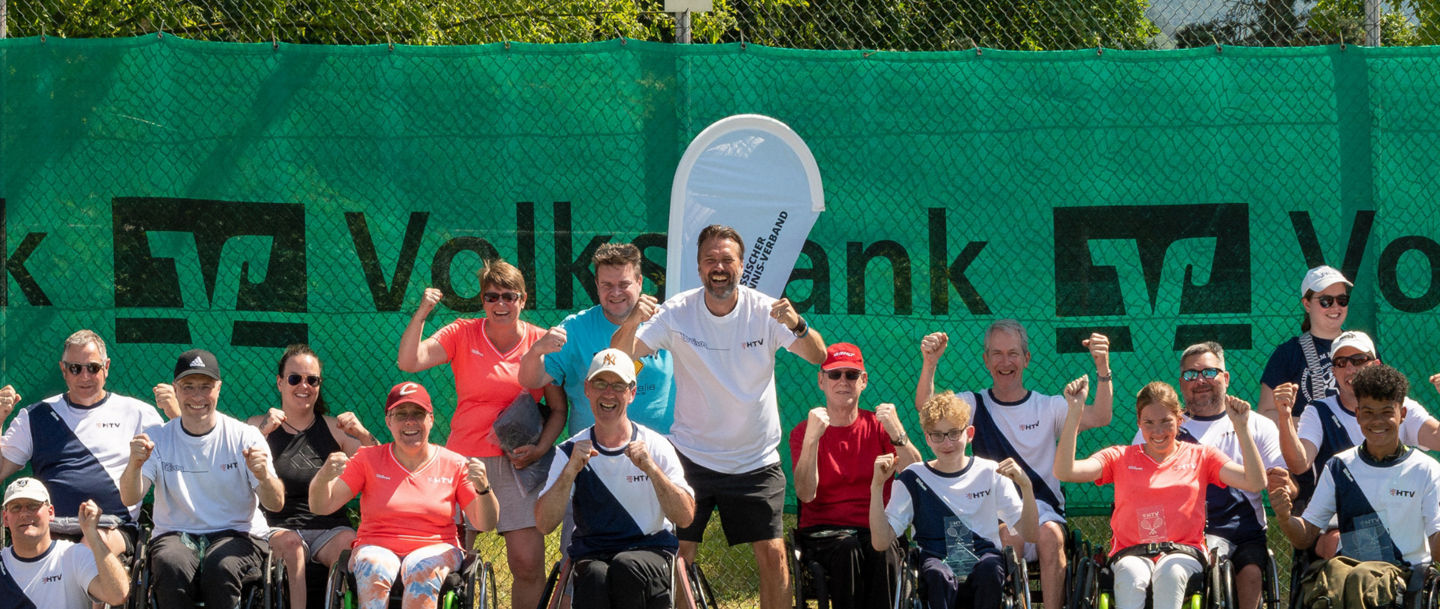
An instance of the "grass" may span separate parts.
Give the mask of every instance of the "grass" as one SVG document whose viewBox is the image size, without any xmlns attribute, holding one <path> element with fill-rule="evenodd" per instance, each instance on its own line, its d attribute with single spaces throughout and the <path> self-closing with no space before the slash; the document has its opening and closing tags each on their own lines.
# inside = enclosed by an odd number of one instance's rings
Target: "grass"
<svg viewBox="0 0 1440 609">
<path fill-rule="evenodd" d="M 698 562 L 708 577 L 723 609 L 754 609 L 759 607 L 758 590 L 758 575 L 752 553 L 748 545 L 730 546 L 725 543 L 718 516 L 711 519 L 700 549 Z M 500 588 L 500 607 L 510 607 L 510 573 L 505 564 L 504 544 L 499 535 L 487 534 L 477 539 L 477 550 L 494 565 Z M 1289 576 L 1291 557 L 1290 546 L 1272 519 L 1269 530 L 1270 547 L 1275 555 L 1279 575 L 1281 607 L 1288 606 Z M 1087 540 L 1107 549 L 1111 536 L 1107 516 L 1082 516 L 1070 519 L 1072 526 L 1081 532 Z M 559 560 L 559 529 L 546 537 L 547 569 Z M 786 531 L 794 527 L 794 516 L 787 514 L 785 520 Z"/>
</svg>

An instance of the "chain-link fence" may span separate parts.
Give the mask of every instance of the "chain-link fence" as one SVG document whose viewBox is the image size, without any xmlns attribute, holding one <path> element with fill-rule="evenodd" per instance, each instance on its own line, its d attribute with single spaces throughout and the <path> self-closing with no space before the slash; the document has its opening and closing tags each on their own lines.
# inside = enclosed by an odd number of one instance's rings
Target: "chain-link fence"
<svg viewBox="0 0 1440 609">
<path fill-rule="evenodd" d="M 1376 35 L 1387 47 L 1440 42 L 1440 3 L 1435 0 L 1084 0 L 948 1 L 856 0 L 834 3 L 799 0 L 715 0 L 712 11 L 694 14 L 689 34 L 696 43 L 748 41 L 762 45 L 812 49 L 863 49 L 925 51 L 982 48 L 1042 50 L 1093 48 L 1149 49 L 1222 45 L 1281 46 L 1372 42 Z M 0 0 L 7 12 L 3 22 L 8 36 L 125 37 L 165 30 L 187 38 L 236 42 L 457 45 L 497 42 L 589 42 L 619 37 L 660 41 L 676 40 L 676 20 L 659 0 L 460 0 L 357 2 L 331 0 Z"/>
<path fill-rule="evenodd" d="M 358 412 L 384 438 L 379 404 L 394 381 L 416 377 L 453 405 L 453 380 L 444 368 L 411 377 L 394 366 L 399 335 L 426 284 L 450 294 L 426 330 L 479 312 L 474 271 L 495 253 L 514 261 L 532 283 L 528 320 L 548 326 L 595 301 L 587 254 L 599 241 L 634 241 L 646 251 L 650 292 L 660 291 L 670 189 L 680 152 L 704 127 L 730 114 L 761 113 L 786 121 L 812 148 L 824 177 L 827 205 L 786 292 L 827 340 L 861 344 L 872 372 L 864 403 L 895 402 L 919 439 L 913 408 L 919 337 L 943 329 L 953 337 L 939 385 L 980 390 L 991 382 L 979 361 L 981 331 L 995 318 L 1018 317 L 1030 329 L 1033 360 L 1026 379 L 1039 392 L 1094 370 L 1078 339 L 1102 330 L 1115 341 L 1116 423 L 1082 435 L 1082 451 L 1128 441 L 1135 430 L 1130 396 L 1151 379 L 1175 380 L 1178 348 L 1218 338 L 1228 348 L 1233 392 L 1253 401 L 1270 350 L 1299 331 L 1298 284 L 1305 268 L 1324 262 L 1341 267 L 1357 282 L 1348 326 L 1372 331 L 1386 360 L 1409 374 L 1422 403 L 1436 396 L 1421 380 L 1440 367 L 1430 342 L 1440 326 L 1440 228 L 1431 160 L 1440 149 L 1432 83 L 1440 82 L 1440 56 L 1434 49 L 1207 48 L 1215 43 L 1288 43 L 1339 39 L 1307 36 L 1322 5 L 1298 7 L 1284 40 L 1261 37 L 1253 9 L 1157 13 L 1144 5 L 1128 37 L 1074 35 L 1034 16 L 996 19 L 995 33 L 952 28 L 939 15 L 892 23 L 885 10 L 858 10 L 851 25 L 802 19 L 803 6 L 714 13 L 696 18 L 696 40 L 749 40 L 820 48 L 1162 47 L 1184 27 L 1218 18 L 1253 24 L 1195 40 L 1206 49 L 1160 52 L 813 53 L 742 45 L 686 46 L 614 41 L 595 45 L 309 47 L 269 42 L 459 43 L 510 40 L 668 39 L 674 24 L 654 7 L 409 14 L 398 9 L 186 4 L 9 2 L 11 36 L 45 36 L 0 42 L 0 251 L 4 256 L 3 377 L 32 400 L 64 390 L 56 365 L 61 340 L 90 326 L 111 341 L 111 389 L 144 398 L 188 345 L 215 349 L 227 370 L 221 410 L 248 416 L 276 404 L 274 368 L 281 346 L 309 340 L 325 362 L 326 394 L 333 410 Z M 777 374 L 786 431 L 821 401 L 813 367 L 782 353 Z M 752 563 L 747 550 L 708 544 L 701 558 L 736 605 L 755 605 Z M 1075 514 L 1100 515 L 1111 505 L 1106 490 L 1077 485 L 1068 490 Z M 59 38 L 181 31 L 188 38 L 263 41 L 266 45 L 217 45 L 153 34 L 122 40 L 64 40 Z M 1422 7 L 1401 5 L 1401 15 L 1420 37 L 1426 23 Z M 1087 536 L 1104 540 L 1104 518 L 1083 521 Z M 634 9 L 631 17 L 600 28 L 605 16 Z M 438 420 L 434 440 L 448 434 L 448 419 Z M 384 17 L 360 28 L 354 14 Z"/>
</svg>

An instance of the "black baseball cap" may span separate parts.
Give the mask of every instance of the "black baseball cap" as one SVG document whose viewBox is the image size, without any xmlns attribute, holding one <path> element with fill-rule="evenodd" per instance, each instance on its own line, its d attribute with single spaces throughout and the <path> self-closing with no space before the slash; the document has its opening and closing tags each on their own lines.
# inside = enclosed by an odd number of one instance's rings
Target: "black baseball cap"
<svg viewBox="0 0 1440 609">
<path fill-rule="evenodd" d="M 219 365 L 213 353 L 202 349 L 193 349 L 180 354 L 174 369 L 174 380 L 177 381 L 186 376 L 193 374 L 202 374 L 217 380 L 221 379 Z"/>
</svg>

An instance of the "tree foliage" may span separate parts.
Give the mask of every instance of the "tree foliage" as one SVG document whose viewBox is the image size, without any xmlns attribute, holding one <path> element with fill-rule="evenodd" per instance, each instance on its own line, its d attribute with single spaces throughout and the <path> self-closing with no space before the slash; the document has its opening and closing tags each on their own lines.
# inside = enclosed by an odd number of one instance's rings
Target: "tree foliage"
<svg viewBox="0 0 1440 609">
<path fill-rule="evenodd" d="M 1174 43 L 1181 48 L 1217 44 L 1280 46 L 1337 44 L 1342 43 L 1360 44 L 1365 41 L 1364 0 L 1245 0 L 1236 4 L 1221 18 L 1180 28 L 1174 36 Z M 1440 0 L 1381 0 L 1381 41 L 1384 46 L 1440 45 Z"/>
<path fill-rule="evenodd" d="M 24 0 L 10 0 L 8 36 L 129 37 L 164 30 L 190 38 L 227 41 L 274 41 L 333 44 L 475 44 L 510 40 L 545 43 L 594 41 L 619 37 L 664 41 L 674 40 L 674 19 L 663 11 L 663 0 L 284 0 Z M 1062 49 L 1098 47 L 1145 48 L 1158 31 L 1144 15 L 1147 0 L 847 0 L 844 4 L 821 0 L 715 0 L 713 11 L 694 16 L 693 39 L 698 42 L 749 41 L 765 45 L 828 49 L 878 48 L 904 50 L 966 49 L 978 46 L 1018 49 Z"/>
</svg>

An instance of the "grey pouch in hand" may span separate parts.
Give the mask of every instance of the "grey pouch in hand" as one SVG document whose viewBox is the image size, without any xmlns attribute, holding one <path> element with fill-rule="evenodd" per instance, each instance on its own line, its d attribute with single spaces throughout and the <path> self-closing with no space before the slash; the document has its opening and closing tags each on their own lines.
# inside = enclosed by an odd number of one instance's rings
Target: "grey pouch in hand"
<svg viewBox="0 0 1440 609">
<path fill-rule="evenodd" d="M 540 407 L 528 391 L 522 391 L 497 418 L 492 428 L 497 444 L 508 454 L 518 447 L 538 443 L 544 423 Z M 528 494 L 538 491 L 545 481 L 555 451 L 553 447 L 541 447 L 547 449 L 544 456 L 527 467 L 516 471 L 516 477 L 522 489 Z"/>
</svg>

